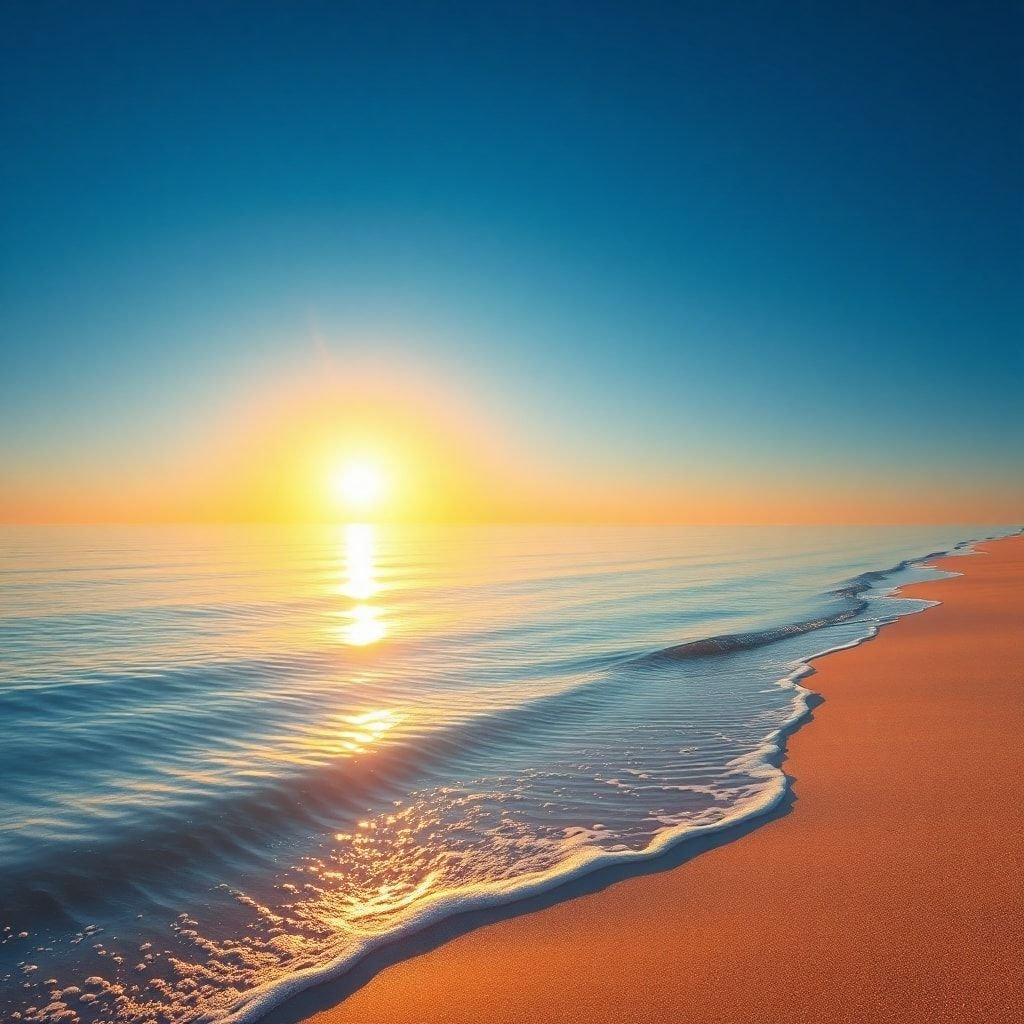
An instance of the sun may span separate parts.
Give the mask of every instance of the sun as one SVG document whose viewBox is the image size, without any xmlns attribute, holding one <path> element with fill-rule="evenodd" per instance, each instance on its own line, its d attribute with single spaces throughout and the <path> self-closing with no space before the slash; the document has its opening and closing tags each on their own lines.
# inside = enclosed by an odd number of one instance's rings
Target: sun
<svg viewBox="0 0 1024 1024">
<path fill-rule="evenodd" d="M 342 466 L 335 472 L 332 482 L 335 495 L 343 503 L 354 510 L 366 511 L 372 509 L 380 501 L 385 489 L 385 479 L 378 466 L 369 461 L 353 461 Z"/>
</svg>

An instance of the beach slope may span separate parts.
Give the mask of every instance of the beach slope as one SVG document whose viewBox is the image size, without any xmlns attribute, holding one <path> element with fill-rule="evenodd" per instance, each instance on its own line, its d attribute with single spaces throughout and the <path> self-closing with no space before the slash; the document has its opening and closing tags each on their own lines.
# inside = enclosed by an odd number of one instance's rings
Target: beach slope
<svg viewBox="0 0 1024 1024">
<path fill-rule="evenodd" d="M 603 890 L 472 931 L 428 952 L 387 968 L 339 1004 L 314 1014 L 315 1024 L 471 1022 L 637 1022 L 1020 1021 L 1024 991 L 1024 537 L 983 544 L 980 554 L 938 563 L 963 576 L 908 588 L 907 594 L 942 601 L 940 606 L 889 625 L 877 640 L 820 659 L 807 685 L 825 697 L 811 721 L 790 738 L 785 768 L 794 780 L 795 803 L 748 834 L 674 868 L 626 879 Z"/>
</svg>

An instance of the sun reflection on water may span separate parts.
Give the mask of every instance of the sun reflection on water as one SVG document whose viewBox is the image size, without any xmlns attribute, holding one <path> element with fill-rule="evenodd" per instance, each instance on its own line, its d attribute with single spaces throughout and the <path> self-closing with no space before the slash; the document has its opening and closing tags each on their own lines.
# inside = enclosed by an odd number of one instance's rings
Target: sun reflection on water
<svg viewBox="0 0 1024 1024">
<path fill-rule="evenodd" d="M 373 749 L 379 739 L 398 724 L 404 716 L 391 709 L 374 709 L 356 715 L 346 716 L 343 720 L 343 727 L 338 732 L 336 741 L 343 752 L 351 754 L 364 753 Z"/>
<path fill-rule="evenodd" d="M 353 607 L 349 613 L 352 621 L 345 627 L 344 634 L 347 643 L 353 646 L 364 646 L 377 642 L 385 635 L 386 629 L 379 617 L 379 610 L 371 605 L 365 604 L 360 604 Z"/>
<path fill-rule="evenodd" d="M 366 601 L 373 597 L 379 589 L 376 579 L 375 554 L 376 544 L 375 528 L 369 524 L 350 524 L 345 527 L 344 538 L 344 559 L 346 579 L 341 588 L 341 593 L 357 601 Z"/>
<path fill-rule="evenodd" d="M 339 590 L 343 595 L 357 602 L 343 614 L 350 620 L 341 632 L 343 641 L 352 646 L 367 646 L 380 640 L 386 635 L 386 627 L 381 616 L 381 609 L 370 602 L 380 589 L 376 569 L 376 542 L 375 527 L 369 524 L 350 524 L 345 527 L 344 540 L 344 565 L 345 579 Z"/>
</svg>

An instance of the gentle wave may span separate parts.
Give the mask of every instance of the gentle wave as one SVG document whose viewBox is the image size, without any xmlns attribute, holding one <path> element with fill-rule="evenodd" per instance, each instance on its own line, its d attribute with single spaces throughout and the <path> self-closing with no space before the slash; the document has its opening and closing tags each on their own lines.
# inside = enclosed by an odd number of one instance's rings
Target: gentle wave
<svg viewBox="0 0 1024 1024">
<path fill-rule="evenodd" d="M 633 863 L 639 865 L 655 860 L 685 842 L 722 832 L 771 813 L 788 794 L 790 785 L 781 767 L 787 738 L 810 714 L 813 692 L 797 683 L 814 672 L 811 662 L 832 653 L 852 648 L 877 636 L 878 628 L 871 629 L 858 639 L 824 649 L 808 658 L 791 676 L 777 681 L 777 685 L 794 689 L 794 712 L 781 728 L 768 736 L 760 748 L 736 764 L 750 777 L 764 780 L 765 789 L 758 797 L 736 806 L 731 813 L 712 823 L 665 828 L 644 850 L 609 852 L 582 850 L 551 870 L 500 884 L 483 885 L 443 894 L 422 901 L 417 912 L 392 931 L 361 939 L 351 950 L 329 962 L 259 986 L 225 1011 L 203 1018 L 217 1024 L 252 1024 L 302 991 L 338 979 L 378 949 L 404 939 L 454 916 L 509 906 L 549 892 L 602 869 Z M 950 553 L 935 551 L 919 560 L 906 561 L 900 568 Z M 791 634 L 781 634 L 763 642 L 772 643 Z M 938 603 L 926 602 L 921 611 Z M 880 581 L 894 569 L 879 574 Z M 726 653 L 713 648 L 711 654 Z M 742 645 L 731 649 L 744 650 Z"/>
<path fill-rule="evenodd" d="M 934 551 L 919 559 L 903 560 L 890 568 L 863 573 L 831 592 L 850 600 L 849 606 L 833 614 L 752 633 L 708 637 L 633 657 L 609 655 L 589 660 L 592 674 L 569 688 L 441 725 L 411 744 L 378 753 L 372 775 L 342 771 L 333 763 L 254 779 L 243 787 L 225 787 L 189 799 L 188 791 L 177 791 L 173 802 L 76 853 L 73 875 L 66 870 L 67 852 L 57 836 L 43 849 L 29 848 L 20 860 L 9 851 L 4 863 L 8 913 L 29 913 L 39 920 L 74 902 L 97 896 L 113 873 L 140 885 L 196 858 L 215 854 L 241 862 L 262 860 L 260 820 L 271 819 L 279 826 L 322 826 L 340 810 L 357 811 L 372 792 L 378 799 L 400 793 L 403 783 L 446 765 L 451 759 L 489 750 L 497 742 L 568 720 L 575 713 L 614 698 L 614 689 L 634 685 L 630 676 L 603 671 L 618 665 L 662 665 L 667 661 L 715 657 L 754 649 L 856 619 L 869 605 L 861 596 L 880 582 L 910 566 L 944 554 Z M 114 709 L 123 701 L 132 706 L 153 679 L 151 675 L 89 680 L 63 695 L 64 710 L 71 714 L 100 699 Z M 104 754 L 105 744 L 132 742 L 145 760 L 145 750 L 157 740 L 168 745 L 194 734 L 198 722 L 161 716 L 148 733 L 116 738 L 94 738 L 92 756 Z M 211 666 L 201 665 L 174 673 L 160 672 L 161 703 L 191 692 L 198 677 L 208 678 Z M 27 723 L 47 712 L 34 691 L 0 691 L 0 713 L 23 714 Z M 243 679 L 274 670 L 275 662 L 250 660 L 218 666 L 222 679 Z M 180 836 L 180 818 L 189 815 L 188 836 Z M 73 737 L 76 755 L 83 756 L 80 737 Z M 162 851 L 158 862 L 150 852 L 155 849 Z"/>
<path fill-rule="evenodd" d="M 884 580 L 909 567 L 951 553 L 946 551 L 934 551 L 918 558 L 904 559 L 889 568 L 865 572 L 847 581 L 831 592 L 835 596 L 849 599 L 848 606 L 834 613 L 754 632 L 714 636 L 671 646 L 644 654 L 634 659 L 635 663 L 659 665 L 666 661 L 677 661 L 718 656 L 754 649 L 851 621 L 863 613 L 869 604 L 861 596 Z M 953 546 L 952 551 L 963 550 L 965 542 Z"/>
</svg>

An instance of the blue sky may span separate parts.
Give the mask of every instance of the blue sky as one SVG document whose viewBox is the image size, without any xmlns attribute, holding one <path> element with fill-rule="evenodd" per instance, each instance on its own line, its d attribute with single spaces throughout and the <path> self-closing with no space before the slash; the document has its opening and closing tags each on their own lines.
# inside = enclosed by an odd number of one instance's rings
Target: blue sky
<svg viewBox="0 0 1024 1024">
<path fill-rule="evenodd" d="M 3 312 L 0 339 L 0 464 L 19 487 L 31 473 L 59 477 L 77 463 L 131 465 L 165 457 L 174 436 L 202 428 L 232 394 L 313 360 L 316 334 L 337 358 L 429 367 L 486 406 L 527 444 L 600 473 L 640 467 L 661 479 L 681 479 L 711 461 L 738 474 L 770 462 L 809 484 L 823 469 L 886 488 L 898 474 L 939 492 L 952 472 L 986 486 L 1020 476 L 1024 234 L 1022 10 L 1018 4 L 722 4 L 228 4 L 50 4 L 7 4 L 0 62 L 5 148 L 0 165 Z"/>
</svg>

